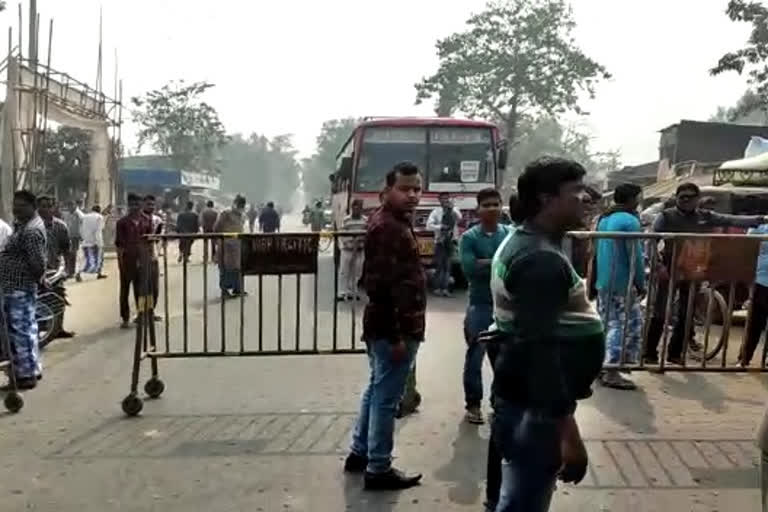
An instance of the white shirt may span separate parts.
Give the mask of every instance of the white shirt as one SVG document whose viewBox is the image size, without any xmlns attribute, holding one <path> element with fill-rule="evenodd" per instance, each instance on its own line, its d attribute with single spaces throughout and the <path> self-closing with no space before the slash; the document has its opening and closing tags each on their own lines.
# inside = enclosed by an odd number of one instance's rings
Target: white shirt
<svg viewBox="0 0 768 512">
<path fill-rule="evenodd" d="M 436 241 L 440 234 L 442 223 L 444 210 L 442 206 L 437 206 L 430 214 L 427 221 L 426 228 L 433 231 L 435 234 Z M 454 212 L 456 218 L 454 226 L 454 232 L 453 236 L 454 240 L 458 240 L 459 234 L 459 229 L 458 225 L 462 218 L 461 212 L 458 208 L 454 207 Z"/>
<path fill-rule="evenodd" d="M 102 247 L 104 244 L 103 240 L 104 218 L 102 214 L 98 212 L 90 212 L 84 215 L 78 208 L 79 215 L 81 219 L 81 237 L 82 239 L 81 246 L 86 247 L 98 246 Z"/>
<path fill-rule="evenodd" d="M 9 237 L 12 234 L 13 230 L 6 222 L 0 219 L 0 251 L 4 250 Z"/>
</svg>

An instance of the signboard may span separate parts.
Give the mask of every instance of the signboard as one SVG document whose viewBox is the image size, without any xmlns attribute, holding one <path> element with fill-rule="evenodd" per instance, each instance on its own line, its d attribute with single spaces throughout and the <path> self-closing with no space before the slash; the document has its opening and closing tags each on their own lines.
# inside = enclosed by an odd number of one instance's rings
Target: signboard
<svg viewBox="0 0 768 512">
<path fill-rule="evenodd" d="M 182 186 L 193 188 L 199 188 L 215 190 L 220 190 L 220 180 L 218 176 L 198 172 L 186 171 L 181 171 L 180 182 Z"/>
<path fill-rule="evenodd" d="M 478 182 L 480 173 L 480 162 L 476 160 L 472 161 L 461 161 L 460 165 L 461 181 L 464 182 Z"/>
<path fill-rule="evenodd" d="M 760 241 L 746 238 L 742 239 L 694 239 L 682 240 L 678 242 L 679 246 L 676 265 L 676 280 L 693 281 L 734 282 L 749 283 L 754 281 L 757 256 L 758 256 Z"/>
<path fill-rule="evenodd" d="M 240 237 L 242 254 L 242 274 L 249 275 L 317 274 L 317 268 L 319 235 L 314 233 L 306 234 L 261 234 L 245 235 Z"/>
</svg>

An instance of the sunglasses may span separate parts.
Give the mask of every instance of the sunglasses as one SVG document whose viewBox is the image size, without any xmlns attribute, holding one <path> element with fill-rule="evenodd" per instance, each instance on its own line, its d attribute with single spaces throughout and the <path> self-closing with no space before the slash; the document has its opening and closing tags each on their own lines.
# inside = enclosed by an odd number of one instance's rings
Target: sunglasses
<svg viewBox="0 0 768 512">
<path fill-rule="evenodd" d="M 682 194 L 678 196 L 677 195 L 678 200 L 683 201 L 689 201 L 697 198 L 699 196 L 695 194 Z"/>
</svg>

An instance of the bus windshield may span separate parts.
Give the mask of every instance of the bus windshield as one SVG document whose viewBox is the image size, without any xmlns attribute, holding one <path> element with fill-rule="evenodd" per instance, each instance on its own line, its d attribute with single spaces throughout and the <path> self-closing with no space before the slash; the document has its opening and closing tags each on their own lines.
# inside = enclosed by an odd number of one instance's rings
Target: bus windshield
<svg viewBox="0 0 768 512">
<path fill-rule="evenodd" d="M 430 129 L 429 161 L 429 168 L 428 177 L 430 190 L 437 191 L 450 191 L 455 190 L 457 185 L 469 186 L 473 185 L 483 187 L 494 182 L 494 156 L 490 129 L 469 127 L 438 127 Z"/>
<path fill-rule="evenodd" d="M 411 161 L 422 170 L 426 167 L 426 160 L 427 148 L 426 144 L 427 136 L 426 129 L 421 127 L 370 127 L 365 129 L 363 137 L 357 174 L 357 185 L 356 190 L 362 192 L 377 192 L 383 189 L 386 175 L 399 161 Z"/>
</svg>

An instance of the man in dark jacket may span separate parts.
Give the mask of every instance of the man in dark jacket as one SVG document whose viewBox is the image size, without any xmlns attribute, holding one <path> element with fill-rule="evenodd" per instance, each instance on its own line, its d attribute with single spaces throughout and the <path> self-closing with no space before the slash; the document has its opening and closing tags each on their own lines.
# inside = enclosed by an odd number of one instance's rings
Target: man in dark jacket
<svg viewBox="0 0 768 512">
<path fill-rule="evenodd" d="M 177 232 L 180 234 L 197 234 L 199 231 L 199 217 L 194 211 L 194 202 L 187 202 L 185 211 L 179 214 L 177 218 Z M 184 261 L 188 264 L 191 252 L 191 247 L 195 239 L 183 238 L 179 240 L 179 249 L 180 253 L 178 259 L 179 262 Z"/>
<path fill-rule="evenodd" d="M 677 188 L 674 207 L 662 211 L 654 221 L 653 231 L 663 233 L 710 233 L 715 227 L 755 227 L 765 222 L 766 216 L 743 216 L 719 214 L 699 207 L 700 195 L 700 188 L 695 183 L 683 183 Z M 652 311 L 653 315 L 649 326 L 647 344 L 645 348 L 645 361 L 650 364 L 658 364 L 658 345 L 664 329 L 667 298 L 669 291 L 669 274 L 672 263 L 673 249 L 674 242 L 668 241 L 662 253 L 662 260 L 656 300 Z M 674 329 L 667 351 L 667 361 L 676 364 L 682 364 L 683 345 L 686 338 L 685 327 L 685 311 L 678 311 L 678 322 L 673 317 Z M 687 305 L 691 282 L 678 281 L 671 293 L 679 293 L 679 304 Z M 689 348 L 696 351 L 699 347 L 695 340 L 689 340 Z"/>
<path fill-rule="evenodd" d="M 259 217 L 259 222 L 262 232 L 267 233 L 274 233 L 280 231 L 280 214 L 275 210 L 274 203 L 270 201 L 262 210 Z"/>
</svg>

